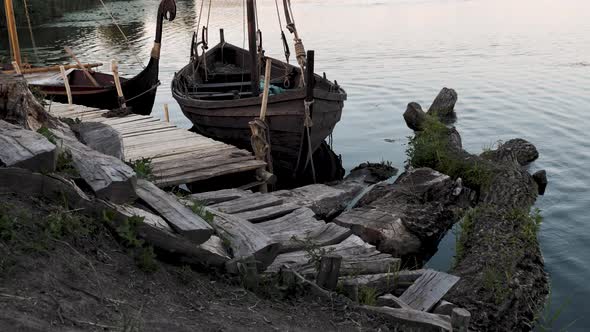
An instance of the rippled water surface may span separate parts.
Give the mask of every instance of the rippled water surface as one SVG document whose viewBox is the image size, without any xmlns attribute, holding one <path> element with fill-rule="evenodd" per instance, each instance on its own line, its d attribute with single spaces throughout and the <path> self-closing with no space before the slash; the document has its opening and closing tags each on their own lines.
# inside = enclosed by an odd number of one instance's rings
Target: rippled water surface
<svg viewBox="0 0 590 332">
<path fill-rule="evenodd" d="M 590 207 L 590 154 L 588 142 L 590 127 L 590 2 L 586 0 L 475 0 L 469 1 L 447 0 L 295 0 L 294 5 L 295 19 L 307 48 L 316 50 L 316 68 L 344 86 L 349 96 L 342 119 L 334 133 L 335 149 L 342 155 L 347 170 L 362 161 L 390 160 L 400 167 L 404 164 L 407 138 L 411 133 L 404 124 L 402 114 L 408 101 L 416 101 L 427 107 L 442 86 L 455 88 L 459 94 L 457 125 L 467 149 L 475 153 L 499 140 L 522 137 L 537 145 L 542 155 L 531 169 L 547 169 L 550 181 L 548 191 L 537 203 L 544 217 L 540 238 L 547 267 L 552 283 L 552 307 L 566 306 L 556 325 L 561 328 L 575 321 L 570 330 L 590 330 L 590 249 L 590 227 L 587 214 Z M 118 60 L 125 74 L 132 75 L 141 70 L 133 54 L 147 62 L 155 28 L 156 0 L 138 0 L 108 3 L 129 39 L 127 44 L 103 10 L 97 9 L 66 14 L 62 19 L 34 28 L 39 57 L 50 63 L 68 61 L 61 48 L 67 45 L 72 47 L 87 62 Z M 172 121 L 186 127 L 190 125 L 171 96 L 170 84 L 173 74 L 188 62 L 190 36 L 197 25 L 201 1 L 178 1 L 178 15 L 176 21 L 165 24 L 160 77 L 163 83 L 159 90 L 153 114 L 161 116 L 164 102 L 170 104 Z M 214 0 L 209 27 L 211 43 L 218 41 L 217 28 L 225 28 L 227 41 L 237 45 L 244 44 L 242 0 Z M 282 51 L 274 0 L 259 0 L 259 15 L 267 54 L 281 58 Z M 439 252 L 429 265 L 446 270 L 453 254 L 454 240 L 451 235 L 443 241 Z M 31 61 L 35 60 L 27 30 L 20 31 L 22 45 Z M 0 50 L 4 55 L 7 51 L 6 33 L 2 31 Z"/>
</svg>

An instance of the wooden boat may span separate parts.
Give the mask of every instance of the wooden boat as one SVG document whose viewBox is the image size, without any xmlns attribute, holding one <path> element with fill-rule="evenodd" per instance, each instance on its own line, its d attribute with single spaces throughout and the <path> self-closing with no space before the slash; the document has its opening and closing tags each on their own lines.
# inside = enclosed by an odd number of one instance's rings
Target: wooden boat
<svg viewBox="0 0 590 332">
<path fill-rule="evenodd" d="M 163 22 L 164 18 L 171 21 L 176 17 L 176 4 L 174 0 L 162 0 L 159 6 L 158 13 L 155 39 L 148 65 L 137 75 L 131 79 L 120 78 L 122 91 L 126 104 L 134 113 L 147 115 L 151 113 L 155 99 L 157 88 L 160 83 L 159 78 L 159 62 Z M 96 72 L 71 67 L 66 73 L 71 92 L 73 103 L 103 109 L 115 109 L 120 107 L 119 99 L 112 74 Z M 31 87 L 36 88 L 46 94 L 47 98 L 59 102 L 68 103 L 67 91 L 61 73 L 49 71 L 45 72 L 39 68 L 34 68 L 30 70 L 25 69 L 21 70 Z M 94 78 L 95 82 L 90 81 L 89 74 Z M 20 65 L 20 56 L 15 61 Z M 11 44 L 19 44 L 11 39 Z"/>
<path fill-rule="evenodd" d="M 266 71 L 263 64 L 259 70 L 256 63 L 258 55 L 252 56 L 254 48 L 251 41 L 250 51 L 225 42 L 222 36 L 221 42 L 199 57 L 195 57 L 175 75 L 172 85 L 173 96 L 180 105 L 184 114 L 194 125 L 194 130 L 202 134 L 252 151 L 250 121 L 260 116 L 262 98 L 259 94 L 259 73 Z M 312 73 L 304 73 L 300 68 L 276 59 L 272 59 L 271 80 L 271 90 L 279 91 L 269 96 L 266 116 L 275 173 L 279 176 L 292 175 L 298 171 L 298 161 L 306 161 L 309 146 L 314 153 L 330 134 L 341 117 L 343 106 L 347 96 L 345 91 L 335 83 L 313 73 L 313 59 L 308 59 L 307 69 Z M 310 116 L 313 124 L 310 128 L 310 145 L 305 142 L 306 99 L 313 102 Z M 304 74 L 313 79 L 306 79 L 306 86 L 297 86 Z M 249 25 L 255 15 L 249 16 Z"/>
</svg>

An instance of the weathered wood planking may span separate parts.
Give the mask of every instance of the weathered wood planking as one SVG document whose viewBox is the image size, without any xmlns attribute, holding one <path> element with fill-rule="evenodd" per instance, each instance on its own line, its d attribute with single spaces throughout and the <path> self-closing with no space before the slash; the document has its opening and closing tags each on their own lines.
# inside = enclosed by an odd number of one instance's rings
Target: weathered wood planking
<svg viewBox="0 0 590 332">
<path fill-rule="evenodd" d="M 281 217 L 294 211 L 300 207 L 293 204 L 285 203 L 287 204 L 276 205 L 278 206 L 272 206 L 256 210 L 237 213 L 236 216 L 247 220 L 254 223 L 257 223 Z"/>
<path fill-rule="evenodd" d="M 377 307 L 364 305 L 359 307 L 359 309 L 367 313 L 380 316 L 392 321 L 393 325 L 401 328 L 400 331 L 453 331 L 450 317 L 425 312 L 417 310 L 399 309 L 387 307 Z"/>
<path fill-rule="evenodd" d="M 352 235 L 338 244 L 323 247 L 326 253 L 343 256 L 343 260 L 341 266 L 341 275 L 352 275 L 382 273 L 397 269 L 400 263 L 399 259 L 387 254 L 383 254 L 377 251 L 374 246 L 369 245 L 357 236 Z M 306 251 L 296 251 L 279 255 L 272 264 L 268 268 L 266 272 L 277 273 L 284 264 L 303 275 L 313 277 L 315 273 L 315 267 L 313 263 L 309 261 Z"/>
<path fill-rule="evenodd" d="M 258 160 L 249 152 L 177 127 L 171 124 L 150 116 L 132 114 L 121 118 L 107 118 L 102 116 L 106 111 L 78 105 L 68 105 L 56 103 L 52 103 L 47 107 L 54 116 L 65 118 L 79 119 L 83 122 L 98 122 L 111 127 L 121 135 L 123 146 L 123 154 L 126 161 L 131 161 L 143 158 L 148 158 L 152 160 L 152 164 L 155 184 L 161 187 L 166 187 L 204 180 L 225 175 L 252 171 L 267 166 L 264 162 Z"/>
<path fill-rule="evenodd" d="M 166 219 L 170 225 L 180 233 L 198 244 L 204 243 L 210 238 L 213 233 L 213 229 L 210 225 L 184 205 L 175 197 L 168 193 L 163 191 L 150 182 L 142 179 L 138 179 L 136 191 L 138 196 L 153 209 Z"/>
<path fill-rule="evenodd" d="M 340 278 L 344 291 L 353 298 L 356 298 L 357 291 L 361 288 L 367 288 L 374 289 L 378 295 L 392 292 L 399 287 L 408 287 L 414 283 L 426 270 L 407 270 L 397 271 L 393 269 L 385 273 L 372 274 L 366 275 L 357 275 L 350 277 L 344 277 Z"/>
<path fill-rule="evenodd" d="M 281 253 L 303 250 L 308 246 L 323 246 L 337 244 L 344 240 L 351 234 L 350 230 L 332 223 L 327 224 L 323 221 L 316 220 L 314 212 L 308 208 L 300 208 L 282 217 L 272 220 L 256 224 L 255 226 L 263 232 L 275 240 L 281 243 Z"/>
<path fill-rule="evenodd" d="M 430 311 L 442 298 L 460 279 L 459 277 L 432 270 L 427 270 L 400 296 L 400 300 L 417 310 L 424 311 Z"/>
<path fill-rule="evenodd" d="M 252 194 L 252 192 L 244 190 L 232 188 L 233 189 L 225 189 L 216 191 L 200 193 L 196 194 L 190 195 L 190 198 L 199 202 L 202 204 L 209 205 L 225 202 L 237 199 Z"/>
<path fill-rule="evenodd" d="M 273 206 L 281 205 L 284 202 L 280 199 L 270 195 L 265 195 L 260 193 L 256 193 L 249 196 L 237 199 L 229 202 L 225 202 L 212 205 L 210 207 L 224 213 L 233 214 L 255 210 Z"/>
</svg>

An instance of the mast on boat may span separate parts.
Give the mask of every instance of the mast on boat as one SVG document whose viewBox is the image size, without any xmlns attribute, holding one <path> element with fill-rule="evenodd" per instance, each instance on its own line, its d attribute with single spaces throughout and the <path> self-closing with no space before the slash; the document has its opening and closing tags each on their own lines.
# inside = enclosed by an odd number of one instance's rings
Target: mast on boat
<svg viewBox="0 0 590 332">
<path fill-rule="evenodd" d="M 19 42 L 17 33 L 15 20 L 13 7 L 12 0 L 5 0 L 4 3 L 5 7 L 5 11 L 9 36 L 10 44 L 12 49 L 13 61 L 15 61 L 20 68 L 22 63 L 21 56 Z"/>
<path fill-rule="evenodd" d="M 260 79 L 257 49 L 256 32 L 256 15 L 255 0 L 247 0 L 247 13 L 248 29 L 249 47 L 250 59 L 251 67 L 250 65 L 251 77 L 251 85 L 252 95 L 255 97 L 259 95 L 260 91 L 259 83 Z"/>
</svg>

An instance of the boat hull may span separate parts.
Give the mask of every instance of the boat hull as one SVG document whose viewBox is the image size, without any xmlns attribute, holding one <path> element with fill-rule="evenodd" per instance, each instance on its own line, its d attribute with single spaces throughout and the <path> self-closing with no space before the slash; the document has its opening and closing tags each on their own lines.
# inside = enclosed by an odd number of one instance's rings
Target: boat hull
<svg viewBox="0 0 590 332">
<path fill-rule="evenodd" d="M 215 107 L 215 105 L 206 105 L 196 100 L 188 99 L 176 93 L 173 93 L 184 114 L 194 125 L 194 130 L 204 135 L 251 151 L 251 130 L 248 123 L 260 115 L 261 102 L 259 98 L 248 98 L 257 100 L 255 102 L 249 101 L 249 105 L 242 105 Z M 300 151 L 307 151 L 305 146 L 302 150 L 301 145 L 303 141 L 305 113 L 304 97 L 302 93 L 286 93 L 284 95 L 270 96 L 266 117 L 270 132 L 271 154 L 275 168 L 284 175 L 293 175 L 295 170 Z M 310 129 L 312 151 L 315 151 L 333 130 L 336 124 L 340 121 L 343 107 L 343 100 L 329 100 L 316 97 L 314 101 L 312 119 L 313 125 Z"/>
</svg>

